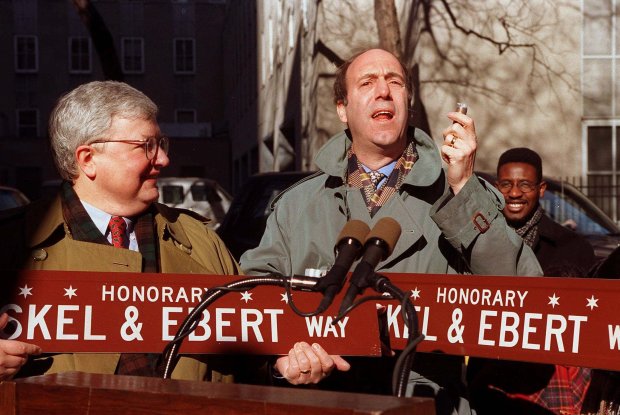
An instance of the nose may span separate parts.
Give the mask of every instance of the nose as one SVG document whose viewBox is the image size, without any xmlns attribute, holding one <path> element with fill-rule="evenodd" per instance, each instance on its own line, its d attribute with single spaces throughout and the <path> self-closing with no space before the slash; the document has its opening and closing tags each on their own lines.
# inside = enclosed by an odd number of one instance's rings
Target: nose
<svg viewBox="0 0 620 415">
<path fill-rule="evenodd" d="M 170 160 L 168 156 L 165 151 L 158 147 L 157 151 L 156 156 L 152 161 L 154 166 L 158 167 L 160 169 L 166 167 L 170 164 Z"/>
<path fill-rule="evenodd" d="M 519 188 L 518 184 L 517 183 L 513 183 L 512 187 L 508 193 L 509 196 L 513 198 L 518 198 L 522 196 L 523 194 L 523 193 Z"/>
<path fill-rule="evenodd" d="M 389 85 L 386 79 L 382 77 L 379 77 L 376 83 L 376 92 L 377 98 L 381 98 L 385 99 L 389 98 L 391 94 L 390 90 Z"/>
</svg>

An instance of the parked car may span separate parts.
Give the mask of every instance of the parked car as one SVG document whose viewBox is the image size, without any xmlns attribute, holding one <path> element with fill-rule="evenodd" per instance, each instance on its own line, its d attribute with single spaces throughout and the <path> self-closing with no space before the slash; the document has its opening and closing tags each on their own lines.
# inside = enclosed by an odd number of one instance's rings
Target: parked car
<svg viewBox="0 0 620 415">
<path fill-rule="evenodd" d="M 158 177 L 159 197 L 159 202 L 172 207 L 182 208 L 192 210 L 207 218 L 211 219 L 209 226 L 214 229 L 218 228 L 230 206 L 232 198 L 215 180 L 192 177 Z"/>
<path fill-rule="evenodd" d="M 218 232 L 237 260 L 244 251 L 258 246 L 262 236 L 273 199 L 282 191 L 311 174 L 310 172 L 262 173 L 252 177 L 235 198 Z M 587 239 L 593 246 L 597 257 L 604 258 L 616 247 L 620 245 L 620 227 L 597 206 L 575 187 L 546 177 L 547 189 L 541 203 L 548 215 L 557 222 L 573 229 Z M 477 171 L 479 176 L 494 184 L 496 175 Z"/>
<path fill-rule="evenodd" d="M 30 202 L 28 198 L 19 190 L 11 187 L 0 186 L 0 210 L 4 210 L 13 208 L 25 205 Z"/>
<path fill-rule="evenodd" d="M 598 258 L 606 258 L 614 248 L 620 245 L 620 227 L 603 211 L 576 187 L 568 183 L 545 177 L 547 188 L 543 197 L 540 202 L 547 215 L 557 222 L 572 229 L 587 239 L 594 248 L 595 254 Z M 496 174 L 477 172 L 479 176 L 494 184 L 496 180 Z"/>
<path fill-rule="evenodd" d="M 226 216 L 217 231 L 233 255 L 238 259 L 246 250 L 256 247 L 259 243 L 265 228 L 267 218 L 271 211 L 271 203 L 277 195 L 300 180 L 309 176 L 313 172 L 273 172 L 254 175 L 244 185 L 233 200 Z"/>
</svg>

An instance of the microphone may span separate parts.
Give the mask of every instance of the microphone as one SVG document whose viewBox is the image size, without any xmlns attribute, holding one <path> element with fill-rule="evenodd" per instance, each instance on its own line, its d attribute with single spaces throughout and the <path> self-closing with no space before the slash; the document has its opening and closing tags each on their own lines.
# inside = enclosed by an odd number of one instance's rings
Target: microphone
<svg viewBox="0 0 620 415">
<path fill-rule="evenodd" d="M 366 287 L 370 286 L 369 278 L 374 275 L 374 271 L 379 262 L 389 257 L 401 234 L 401 228 L 397 221 L 390 217 L 386 217 L 379 220 L 368 235 L 364 244 L 364 253 L 361 260 L 355 269 L 351 277 L 349 287 L 341 304 L 339 312 L 339 316 L 343 314 L 352 304 L 356 296 L 362 293 Z"/>
<path fill-rule="evenodd" d="M 334 264 L 324 277 L 320 278 L 318 282 L 312 290 L 323 292 L 324 296 L 317 310 L 318 313 L 325 311 L 331 304 L 336 296 L 341 290 L 349 270 L 353 262 L 358 258 L 363 246 L 363 242 L 371 230 L 365 222 L 358 220 L 351 220 L 345 224 L 338 237 L 335 248 L 336 256 Z"/>
</svg>

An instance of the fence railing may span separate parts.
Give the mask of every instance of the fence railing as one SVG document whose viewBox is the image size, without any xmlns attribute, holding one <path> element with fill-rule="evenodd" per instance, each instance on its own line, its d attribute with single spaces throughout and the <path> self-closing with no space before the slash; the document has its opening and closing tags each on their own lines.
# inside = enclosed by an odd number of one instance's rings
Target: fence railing
<svg viewBox="0 0 620 415">
<path fill-rule="evenodd" d="M 613 220 L 617 223 L 620 223 L 620 212 L 618 211 L 619 205 L 620 185 L 613 185 L 611 176 L 603 175 L 597 176 L 579 177 L 567 177 L 559 180 L 571 184 L 577 188 L 583 193 L 596 205 L 601 209 Z"/>
</svg>

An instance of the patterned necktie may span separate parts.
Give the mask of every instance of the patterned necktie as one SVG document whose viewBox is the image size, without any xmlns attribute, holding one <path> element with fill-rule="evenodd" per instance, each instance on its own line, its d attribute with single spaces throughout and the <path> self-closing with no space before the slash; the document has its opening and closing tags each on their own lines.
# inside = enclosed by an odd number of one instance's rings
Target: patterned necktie
<svg viewBox="0 0 620 415">
<path fill-rule="evenodd" d="M 153 366 L 152 361 L 156 359 L 156 355 L 152 357 L 148 354 L 144 353 L 123 353 L 120 357 L 115 374 L 123 375 L 144 376 L 153 376 Z M 109 227 L 111 235 L 112 245 L 118 248 L 128 248 L 127 225 L 124 219 L 119 216 L 112 216 L 109 223 Z"/>
<path fill-rule="evenodd" d="M 384 174 L 379 171 L 371 171 L 367 173 L 369 176 L 371 181 L 375 188 L 377 188 L 379 183 L 386 177 Z"/>
<path fill-rule="evenodd" d="M 128 240 L 126 230 L 127 232 L 127 225 L 125 221 L 122 217 L 118 216 L 111 216 L 109 223 L 109 227 L 111 235 L 112 245 L 119 248 L 128 248 Z"/>
</svg>

